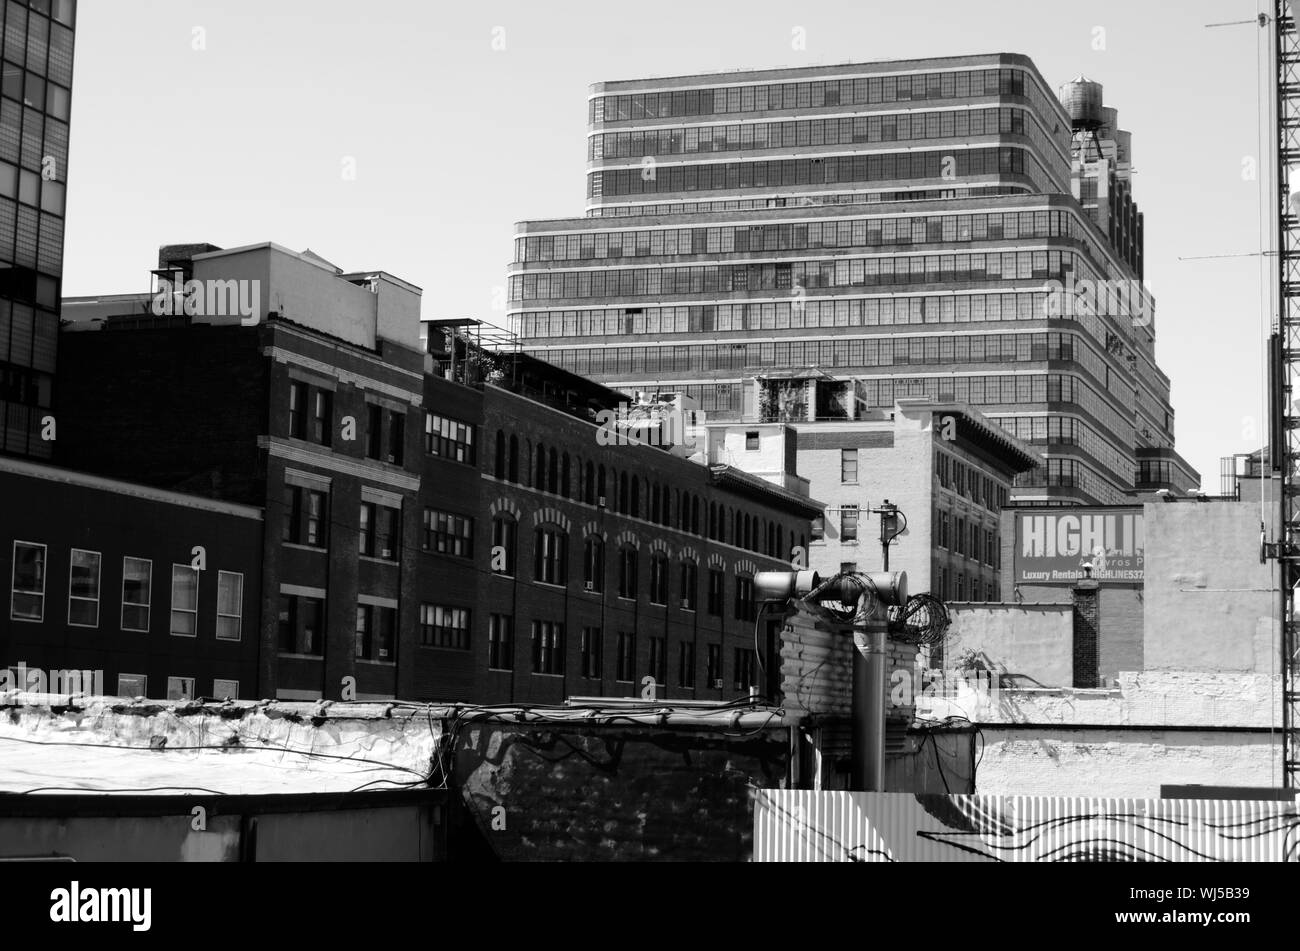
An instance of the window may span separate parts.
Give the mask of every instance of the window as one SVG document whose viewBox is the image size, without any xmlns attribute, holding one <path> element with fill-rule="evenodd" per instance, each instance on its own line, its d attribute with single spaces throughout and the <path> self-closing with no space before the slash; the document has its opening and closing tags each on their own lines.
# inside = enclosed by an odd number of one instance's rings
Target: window
<svg viewBox="0 0 1300 951">
<path fill-rule="evenodd" d="M 293 381 L 290 385 L 289 394 L 289 434 L 291 438 L 305 440 L 307 436 L 307 419 L 306 414 L 309 389 L 305 383 Z"/>
<path fill-rule="evenodd" d="M 474 519 L 441 511 L 426 509 L 424 515 L 424 533 L 423 548 L 427 552 L 465 558 L 473 558 Z"/>
<path fill-rule="evenodd" d="M 539 528 L 535 534 L 534 559 L 534 575 L 536 580 L 541 583 L 561 586 L 567 584 L 567 536 L 562 530 L 555 528 Z"/>
<path fill-rule="evenodd" d="M 736 579 L 735 606 L 734 616 L 737 620 L 746 621 L 752 621 L 756 619 L 757 609 L 754 602 L 753 581 L 750 577 L 741 576 Z"/>
<path fill-rule="evenodd" d="M 426 414 L 426 450 L 429 454 L 460 463 L 471 465 L 476 464 L 475 426 L 433 414 Z"/>
<path fill-rule="evenodd" d="M 14 547 L 11 589 L 11 616 L 13 620 L 39 622 L 43 620 L 45 594 L 47 549 L 45 545 L 21 542 L 15 542 Z"/>
<path fill-rule="evenodd" d="M 638 552 L 635 548 L 625 547 L 620 551 L 619 597 L 634 600 L 638 597 Z"/>
<path fill-rule="evenodd" d="M 564 625 L 558 622 L 536 621 L 532 623 L 533 657 L 534 674 L 560 676 L 564 674 L 564 655 L 565 651 L 564 632 Z"/>
<path fill-rule="evenodd" d="M 242 618 L 244 574 L 221 571 L 218 575 L 218 582 L 216 636 L 218 640 L 239 641 L 242 635 Z"/>
<path fill-rule="evenodd" d="M 854 562 L 843 562 L 840 566 L 840 574 L 853 574 L 858 572 L 858 563 Z"/>
<path fill-rule="evenodd" d="M 667 684 L 667 639 L 663 637 L 650 637 L 650 643 L 649 672 L 656 685 L 662 686 Z"/>
<path fill-rule="evenodd" d="M 312 397 L 311 441 L 328 448 L 332 443 L 333 413 L 332 411 L 333 394 L 328 391 L 318 389 L 313 392 Z"/>
<path fill-rule="evenodd" d="M 725 577 L 722 569 L 711 569 L 709 573 L 708 602 L 707 607 L 709 616 L 719 617 L 723 616 Z"/>
<path fill-rule="evenodd" d="M 392 607 L 368 604 L 359 604 L 357 610 L 357 618 L 355 644 L 355 655 L 358 660 L 390 664 L 395 663 L 395 638 L 397 618 L 397 610 Z"/>
<path fill-rule="evenodd" d="M 697 607 L 698 587 L 698 568 L 694 562 L 687 561 L 681 564 L 680 569 L 681 605 L 682 610 L 696 611 Z"/>
<path fill-rule="evenodd" d="M 846 449 L 841 451 L 841 484 L 858 484 L 858 473 L 859 451 L 855 449 Z"/>
<path fill-rule="evenodd" d="M 651 563 L 651 574 L 650 597 L 651 603 L 659 605 L 667 605 L 669 596 L 669 564 L 667 556 L 661 553 L 656 553 L 653 557 Z"/>
<path fill-rule="evenodd" d="M 734 685 L 736 690 L 747 690 L 757 684 L 755 673 L 756 654 L 752 648 L 736 648 L 734 652 L 735 670 L 735 678 Z"/>
<path fill-rule="evenodd" d="M 720 644 L 709 644 L 707 648 L 706 689 L 723 689 L 722 648 Z"/>
<path fill-rule="evenodd" d="M 511 516 L 498 516 L 493 523 L 493 537 L 492 572 L 502 576 L 514 577 L 516 570 L 517 524 Z"/>
<path fill-rule="evenodd" d="M 117 696 L 127 699 L 134 699 L 147 697 L 147 675 L 122 673 L 118 675 Z"/>
<path fill-rule="evenodd" d="M 387 458 L 387 462 L 393 465 L 400 466 L 404 464 L 404 454 L 406 414 L 397 412 L 388 412 L 388 434 L 389 438 Z"/>
<path fill-rule="evenodd" d="M 811 522 L 811 540 L 816 541 L 824 540 L 825 534 L 825 516 L 819 516 Z"/>
<path fill-rule="evenodd" d="M 99 624 L 99 609 L 102 557 L 100 553 L 73 549 L 71 553 L 69 588 L 68 621 L 69 626 L 97 628 Z"/>
<path fill-rule="evenodd" d="M 758 451 L 760 447 L 760 433 L 755 431 L 746 432 L 746 451 Z"/>
<path fill-rule="evenodd" d="M 195 679 L 191 677 L 168 677 L 167 701 L 183 702 L 195 700 Z"/>
<path fill-rule="evenodd" d="M 383 408 L 375 405 L 367 405 L 367 433 L 366 454 L 367 458 L 378 461 L 383 458 L 382 448 L 383 426 Z"/>
<path fill-rule="evenodd" d="M 634 682 L 635 678 L 636 643 L 636 634 L 628 632 L 621 632 L 618 637 L 618 643 L 616 663 L 616 680 L 620 682 Z"/>
<path fill-rule="evenodd" d="M 360 511 L 360 552 L 362 556 L 378 558 L 382 560 L 394 562 L 398 561 L 398 554 L 400 511 L 377 503 L 363 502 Z"/>
<path fill-rule="evenodd" d="M 489 667 L 495 670 L 508 671 L 513 670 L 514 648 L 514 616 L 494 614 L 489 617 Z"/>
<path fill-rule="evenodd" d="M 585 627 L 582 632 L 581 651 L 582 677 L 589 679 L 598 680 L 603 679 L 603 633 L 601 629 L 596 627 Z"/>
<path fill-rule="evenodd" d="M 281 653 L 313 657 L 323 657 L 324 627 L 324 600 L 316 598 L 281 594 L 278 616 L 279 634 L 279 648 Z"/>
<path fill-rule="evenodd" d="M 326 493 L 295 486 L 286 486 L 284 496 L 286 515 L 283 536 L 283 540 L 287 543 L 322 549 L 328 546 L 328 498 Z"/>
<path fill-rule="evenodd" d="M 426 604 L 421 606 L 420 629 L 422 646 L 431 648 L 462 651 L 470 651 L 470 613 L 467 609 Z"/>
<path fill-rule="evenodd" d="M 584 584 L 585 590 L 598 593 L 604 590 L 604 577 L 605 573 L 604 558 L 604 541 L 598 537 L 593 536 L 586 539 L 584 554 Z"/>
<path fill-rule="evenodd" d="M 858 505 L 843 505 L 841 513 L 841 541 L 858 541 L 859 509 Z"/>
<path fill-rule="evenodd" d="M 123 569 L 123 586 L 121 627 L 123 631 L 148 633 L 150 627 L 152 564 L 151 560 L 125 557 Z"/>
<path fill-rule="evenodd" d="M 170 633 L 174 636 L 197 637 L 199 571 L 191 566 L 173 565 L 171 589 L 171 610 Z"/>
<path fill-rule="evenodd" d="M 678 686 L 687 689 L 693 689 L 695 685 L 695 646 L 693 642 L 682 642 L 679 646 L 679 667 Z"/>
<path fill-rule="evenodd" d="M 239 700 L 239 681 L 234 680 L 216 679 L 213 683 L 213 692 L 212 697 L 216 700 Z"/>
</svg>

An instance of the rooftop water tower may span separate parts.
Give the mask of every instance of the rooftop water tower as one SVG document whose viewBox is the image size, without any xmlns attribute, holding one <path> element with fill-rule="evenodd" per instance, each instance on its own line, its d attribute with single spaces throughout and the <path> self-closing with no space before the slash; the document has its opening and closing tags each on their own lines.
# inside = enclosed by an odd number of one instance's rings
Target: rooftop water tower
<svg viewBox="0 0 1300 951">
<path fill-rule="evenodd" d="M 1089 136 L 1095 145 L 1099 157 L 1103 154 L 1097 132 L 1104 127 L 1106 118 L 1103 105 L 1103 86 L 1081 75 L 1060 88 L 1059 97 L 1070 118 L 1076 147 L 1085 146 Z"/>
</svg>

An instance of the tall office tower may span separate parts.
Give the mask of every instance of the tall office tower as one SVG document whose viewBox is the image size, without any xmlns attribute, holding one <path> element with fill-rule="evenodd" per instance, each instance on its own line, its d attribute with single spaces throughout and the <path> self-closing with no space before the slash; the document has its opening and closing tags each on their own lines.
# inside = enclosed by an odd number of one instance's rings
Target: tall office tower
<svg viewBox="0 0 1300 951">
<path fill-rule="evenodd" d="M 705 75 L 598 84 L 591 90 L 587 217 L 521 223 L 510 273 L 510 314 L 526 348 L 546 359 L 620 389 L 681 392 L 716 419 L 811 420 L 880 417 L 902 396 L 967 402 L 1043 452 L 1044 465 L 1016 480 L 1016 499 L 1063 504 L 1120 502 L 1141 486 L 1139 460 L 1163 458 L 1172 488 L 1189 489 L 1199 478 L 1175 453 L 1168 380 L 1154 364 L 1154 302 L 1140 285 L 1140 224 L 1127 197 L 1127 168 L 1105 168 L 1106 183 L 1123 182 L 1121 212 L 1137 224 L 1101 223 L 1073 194 L 1102 167 L 1081 150 L 1083 131 L 1026 56 L 994 55 Z"/>
<path fill-rule="evenodd" d="M 52 398 L 60 308 L 76 0 L 8 0 L 0 6 L 3 23 L 3 60 L 0 84 L 0 453 L 48 460 L 53 455 Z"/>
</svg>

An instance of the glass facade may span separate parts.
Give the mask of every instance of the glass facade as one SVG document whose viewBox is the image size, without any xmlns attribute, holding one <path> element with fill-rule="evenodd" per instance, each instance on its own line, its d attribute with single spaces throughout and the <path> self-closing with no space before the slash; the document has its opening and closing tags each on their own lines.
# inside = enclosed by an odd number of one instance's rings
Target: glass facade
<svg viewBox="0 0 1300 951">
<path fill-rule="evenodd" d="M 46 422 L 50 414 L 60 308 L 76 0 L 7 0 L 3 5 L 3 43 L 0 88 L 0 453 L 43 459 L 52 457 L 53 442 L 43 437 L 53 434 Z"/>
<path fill-rule="evenodd" d="M 1016 483 L 1017 498 L 1114 504 L 1133 490 L 1138 448 L 1174 446 L 1168 382 L 1154 361 L 1154 303 L 1140 286 L 1139 258 L 1080 204 L 1072 190 L 1081 179 L 1068 116 L 1036 69 L 1024 57 L 992 56 L 610 83 L 591 98 L 587 217 L 521 224 L 508 283 L 512 323 L 532 353 L 621 390 L 681 393 L 717 419 L 740 418 L 752 389 L 801 371 L 830 374 L 848 389 L 812 414 L 888 411 L 901 396 L 968 402 L 1042 450 L 1045 464 Z M 1064 287 L 1096 287 L 1096 307 L 1061 306 Z"/>
</svg>

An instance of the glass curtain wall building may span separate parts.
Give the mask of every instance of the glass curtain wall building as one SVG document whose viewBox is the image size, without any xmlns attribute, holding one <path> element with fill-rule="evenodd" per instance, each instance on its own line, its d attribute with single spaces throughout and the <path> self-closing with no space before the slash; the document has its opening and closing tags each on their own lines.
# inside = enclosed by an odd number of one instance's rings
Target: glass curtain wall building
<svg viewBox="0 0 1300 951">
<path fill-rule="evenodd" d="M 0 7 L 3 22 L 2 79 L 0 83 L 0 453 L 49 460 L 54 450 L 49 426 L 60 309 L 76 0 L 6 0 Z"/>
<path fill-rule="evenodd" d="M 1173 451 L 1174 427 L 1168 380 L 1154 363 L 1154 302 L 1141 285 L 1141 228 L 1108 229 L 1080 204 L 1080 190 L 1096 180 L 1095 162 L 1064 106 L 1027 57 L 998 55 L 705 75 L 596 84 L 590 94 L 586 217 L 520 223 L 509 280 L 511 322 L 531 353 L 619 389 L 683 393 L 716 419 L 832 419 L 878 417 L 908 395 L 968 402 L 1044 453 L 1044 465 L 1017 482 L 1017 499 L 1065 503 L 1118 503 L 1134 490 L 1139 449 Z M 1069 299 L 1086 281 L 1096 288 L 1092 297 Z M 1126 192 L 1130 219 L 1140 219 Z"/>
</svg>

